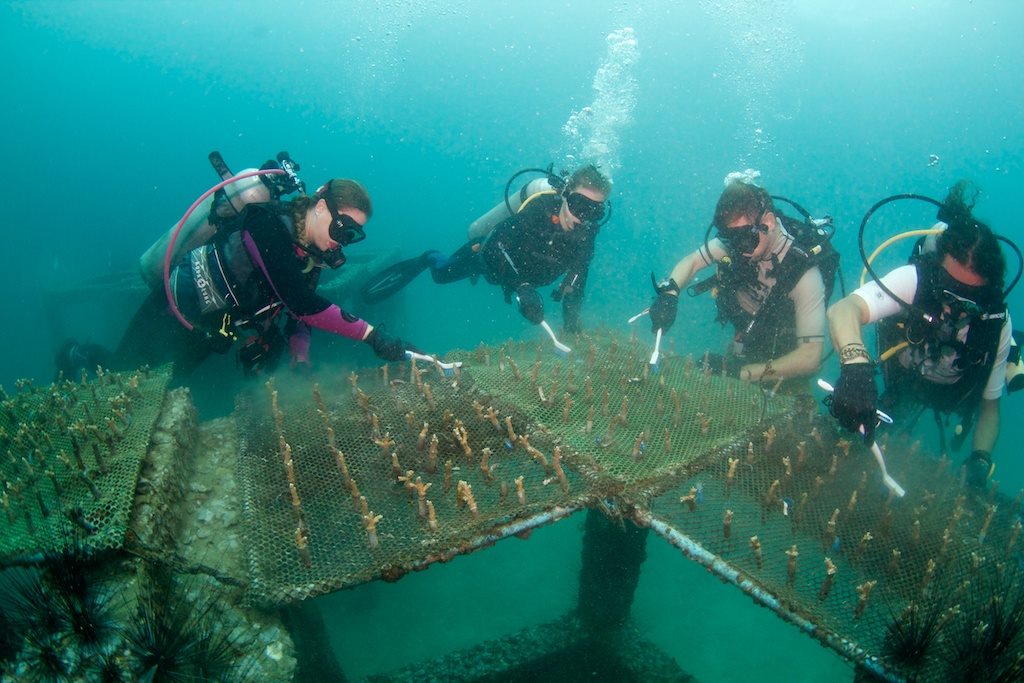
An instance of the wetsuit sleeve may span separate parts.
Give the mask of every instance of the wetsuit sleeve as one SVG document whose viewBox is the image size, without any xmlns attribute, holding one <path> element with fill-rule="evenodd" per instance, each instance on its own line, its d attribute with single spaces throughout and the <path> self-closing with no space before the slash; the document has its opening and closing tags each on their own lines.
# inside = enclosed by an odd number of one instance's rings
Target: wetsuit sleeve
<svg viewBox="0 0 1024 683">
<path fill-rule="evenodd" d="M 1007 318 L 1001 329 L 1000 339 L 996 354 L 996 358 L 983 393 L 983 398 L 993 400 L 1001 397 L 1005 381 L 1007 360 L 1011 345 L 1013 325 L 1008 311 Z"/>
<path fill-rule="evenodd" d="M 876 281 L 870 281 L 852 292 L 867 304 L 869 315 L 869 324 L 900 312 L 901 304 L 885 293 Z M 906 265 L 895 269 L 881 278 L 885 286 L 902 301 L 909 303 L 913 301 L 916 294 L 917 280 L 917 269 L 912 265 Z"/>
<path fill-rule="evenodd" d="M 301 271 L 299 263 L 295 256 L 294 246 L 282 228 L 278 217 L 266 211 L 249 211 L 246 216 L 244 228 L 264 263 L 253 265 L 269 279 L 269 286 L 293 316 L 306 324 L 345 337 L 361 340 L 367 336 L 368 323 L 348 314 L 327 299 L 317 294 Z"/>
<path fill-rule="evenodd" d="M 795 332 L 798 343 L 815 342 L 824 342 L 824 333 L 826 322 L 825 289 L 820 270 L 815 266 L 806 271 L 789 294 L 795 308 Z"/>
<path fill-rule="evenodd" d="M 589 267 L 594 255 L 595 247 L 594 237 L 592 235 L 581 247 L 576 253 L 559 288 L 562 292 L 563 322 L 565 329 L 569 332 L 575 333 L 582 330 L 580 314 L 589 272 Z"/>
</svg>

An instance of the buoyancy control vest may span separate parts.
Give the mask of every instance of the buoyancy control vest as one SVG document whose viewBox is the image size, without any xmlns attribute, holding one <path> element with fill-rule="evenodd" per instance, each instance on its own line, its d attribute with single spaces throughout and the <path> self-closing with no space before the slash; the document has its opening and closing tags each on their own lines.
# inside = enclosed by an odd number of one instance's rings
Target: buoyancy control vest
<svg viewBox="0 0 1024 683">
<path fill-rule="evenodd" d="M 592 255 L 598 227 L 590 223 L 582 223 L 571 231 L 563 231 L 557 222 L 562 200 L 561 195 L 552 190 L 534 194 L 524 201 L 516 215 L 507 218 L 497 225 L 487 238 L 480 252 L 486 267 L 485 276 L 490 283 L 513 289 L 520 284 L 543 286 L 552 283 L 575 262 L 582 259 L 588 261 Z"/>
<path fill-rule="evenodd" d="M 912 306 L 933 318 L 928 323 L 923 316 L 904 313 L 883 319 L 878 324 L 878 356 L 882 362 L 882 374 L 885 385 L 885 404 L 907 399 L 943 413 L 955 412 L 964 417 L 970 417 L 979 404 L 997 355 L 1002 328 L 1007 318 L 1007 309 L 1001 291 L 995 287 L 969 287 L 956 282 L 946 271 L 937 252 L 926 252 L 913 255 L 911 261 L 917 272 L 917 285 Z"/>
<path fill-rule="evenodd" d="M 199 327 L 208 331 L 223 330 L 228 320 L 232 326 L 247 326 L 258 320 L 274 314 L 281 304 L 273 285 L 269 280 L 261 257 L 244 228 L 245 219 L 254 212 L 269 212 L 291 242 L 292 222 L 287 204 L 269 202 L 260 204 L 248 204 L 239 216 L 222 221 L 213 239 L 187 253 L 173 271 L 171 284 L 176 303 L 185 315 Z M 320 268 L 310 268 L 306 277 L 318 279 Z"/>
<path fill-rule="evenodd" d="M 794 305 L 789 295 L 800 280 L 811 268 L 818 267 L 825 289 L 826 306 L 832 295 L 839 263 L 839 255 L 830 242 L 830 232 L 777 212 L 777 216 L 793 240 L 787 253 L 772 269 L 775 280 L 756 312 L 751 313 L 742 306 L 738 294 L 745 289 L 750 293 L 761 286 L 756 265 L 744 259 L 724 261 L 718 264 L 714 291 L 717 310 L 717 321 L 732 324 L 735 330 L 734 348 L 742 348 L 742 356 L 748 362 L 765 362 L 793 351 L 799 344 L 796 334 L 796 314 Z"/>
</svg>

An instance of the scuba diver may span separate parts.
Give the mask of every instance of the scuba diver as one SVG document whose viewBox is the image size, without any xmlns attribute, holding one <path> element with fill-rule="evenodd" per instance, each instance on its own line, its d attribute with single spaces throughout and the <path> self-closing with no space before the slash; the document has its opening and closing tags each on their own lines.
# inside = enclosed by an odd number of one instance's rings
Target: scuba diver
<svg viewBox="0 0 1024 683">
<path fill-rule="evenodd" d="M 1020 276 L 1004 291 L 1006 263 L 998 240 L 1010 243 L 972 215 L 976 190 L 969 199 L 970 184 L 960 180 L 949 192 L 943 203 L 917 195 L 897 195 L 877 203 L 865 217 L 861 227 L 862 257 L 864 227 L 875 208 L 895 199 L 922 199 L 939 206 L 936 226 L 917 242 L 909 263 L 879 278 L 870 269 L 873 258 L 864 258 L 866 270 L 873 278 L 829 309 L 830 333 L 842 366 L 831 400 L 831 412 L 846 430 L 861 431 L 869 444 L 877 424 L 876 407 L 888 411 L 909 411 L 908 430 L 926 409 L 931 408 L 938 426 L 942 456 L 948 453 L 943 417 L 955 412 L 962 418 L 954 434 L 954 448 L 958 448 L 974 427 L 972 451 L 962 464 L 967 485 L 984 491 L 993 472 L 992 453 L 1000 428 L 1000 400 L 1007 373 L 1007 360 L 1012 344 L 1012 325 L 1004 298 Z M 876 363 L 863 342 L 862 327 L 878 321 L 878 363 L 882 369 L 885 391 L 879 401 L 875 378 Z"/>
<path fill-rule="evenodd" d="M 310 198 L 295 173 L 299 168 L 283 152 L 278 158 L 280 166 L 269 161 L 261 170 L 244 172 L 237 177 L 285 176 L 266 183 L 264 188 L 242 184 L 243 191 L 223 192 L 235 182 L 221 159 L 219 174 L 227 177 L 209 203 L 195 203 L 170 236 L 163 237 L 141 260 L 144 278 L 153 284 L 154 250 L 165 249 L 164 277 L 133 317 L 109 363 L 115 369 L 174 361 L 175 378 L 187 377 L 211 352 L 226 352 L 242 333 L 250 332 L 237 355 L 246 375 L 272 370 L 287 344 L 294 366 L 308 369 L 311 327 L 367 343 L 382 360 L 402 360 L 413 347 L 345 311 L 316 293 L 322 268 L 338 268 L 346 262 L 342 248 L 365 239 L 364 226 L 372 215 L 372 202 L 364 187 L 352 179 L 331 179 Z M 65 376 L 96 366 L 77 354 L 63 353 L 56 359 Z M 299 191 L 300 195 L 290 201 L 275 201 L 285 191 Z M 176 249 L 179 238 L 190 250 Z M 196 215 L 195 208 L 210 210 Z M 188 234 L 178 234 L 186 226 Z"/>
<path fill-rule="evenodd" d="M 561 284 L 551 292 L 551 299 L 562 302 L 564 330 L 569 333 L 581 332 L 580 310 L 598 231 L 607 222 L 608 200 L 612 184 L 593 164 L 576 169 L 566 180 L 549 169 L 525 169 L 512 176 L 506 185 L 505 200 L 472 223 L 468 232 L 468 242 L 449 257 L 438 251 L 429 251 L 417 257 L 392 265 L 371 278 L 362 289 L 364 301 L 377 302 L 391 296 L 429 267 L 434 282 L 444 284 L 469 278 L 474 284 L 481 275 L 490 283 L 501 286 L 507 304 L 515 297 L 520 314 L 534 325 L 545 322 L 544 303 L 536 288 L 548 285 L 564 274 Z M 546 177 L 530 181 L 511 199 L 508 191 L 517 176 L 527 172 L 542 172 Z"/>
<path fill-rule="evenodd" d="M 717 263 L 717 274 L 688 289 L 691 297 L 712 289 L 715 296 L 718 322 L 732 324 L 736 333 L 722 361 L 725 374 L 747 381 L 777 384 L 816 373 L 822 361 L 826 305 L 832 292 L 838 265 L 838 253 L 831 247 L 830 218 L 813 219 L 802 207 L 781 197 L 775 198 L 752 181 L 760 174 L 753 170 L 728 174 L 703 245 L 678 262 L 668 278 L 659 284 L 651 274 L 656 296 L 648 310 L 653 331 L 667 331 L 675 321 L 680 291 L 687 286 L 699 270 Z M 781 214 L 772 199 L 787 201 L 805 216 L 806 223 Z M 802 390 L 803 382 L 785 382 L 788 393 Z M 712 227 L 717 229 L 717 236 L 709 240 Z"/>
</svg>

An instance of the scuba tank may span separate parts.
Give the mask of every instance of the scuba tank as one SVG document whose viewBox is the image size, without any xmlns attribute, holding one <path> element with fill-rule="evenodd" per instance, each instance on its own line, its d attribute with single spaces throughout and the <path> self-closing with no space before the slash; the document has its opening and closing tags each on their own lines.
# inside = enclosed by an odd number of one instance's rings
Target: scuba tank
<svg viewBox="0 0 1024 683">
<path fill-rule="evenodd" d="M 172 263 L 177 263 L 188 252 L 210 241 L 216 232 L 220 223 L 239 214 L 247 204 L 268 202 L 276 198 L 275 189 L 287 190 L 289 188 L 276 188 L 274 184 L 263 179 L 267 176 L 254 176 L 227 185 L 223 190 L 206 198 L 190 215 L 180 230 L 171 255 Z M 177 221 L 160 238 L 143 253 L 139 260 L 139 266 L 141 277 L 152 290 L 157 291 L 163 288 L 164 262 L 171 239 L 178 227 Z M 207 158 L 223 182 L 234 176 L 218 151 L 213 151 Z M 287 166 L 293 164 L 285 151 L 277 156 L 287 175 Z M 246 168 L 240 174 L 256 172 L 257 168 Z"/>
<path fill-rule="evenodd" d="M 218 152 L 210 154 L 210 159 L 219 174 L 229 174 L 227 178 L 216 184 L 195 200 L 167 237 L 162 270 L 162 283 L 170 311 L 186 329 L 192 331 L 196 327 L 185 318 L 177 305 L 170 282 L 171 273 L 176 265 L 172 258 L 178 251 L 178 240 L 186 225 L 194 225 L 192 218 L 197 210 L 213 197 L 213 210 L 207 215 L 206 223 L 213 228 L 208 237 L 212 237 L 225 220 L 217 212 L 223 206 L 227 216 L 238 215 L 239 211 L 231 202 L 223 188 L 250 178 L 260 178 L 267 189 L 270 199 L 275 200 L 283 194 L 294 192 L 305 193 L 305 185 L 297 175 L 298 167 L 285 151 L 277 154 L 277 162 L 267 161 L 261 169 L 244 172 L 232 177 Z M 220 331 L 221 336 L 232 337 L 226 330 L 229 316 L 225 316 Z M 198 233 L 192 232 L 191 241 L 195 242 Z M 199 229 L 205 225 L 199 222 Z M 204 243 L 195 248 L 202 248 Z"/>
</svg>

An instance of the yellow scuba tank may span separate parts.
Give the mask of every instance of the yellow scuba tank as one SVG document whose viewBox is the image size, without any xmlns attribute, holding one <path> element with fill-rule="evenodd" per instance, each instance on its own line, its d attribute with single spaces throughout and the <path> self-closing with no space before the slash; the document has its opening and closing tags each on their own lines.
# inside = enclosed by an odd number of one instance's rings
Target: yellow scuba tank
<svg viewBox="0 0 1024 683">
<path fill-rule="evenodd" d="M 186 253 L 208 242 L 216 232 L 217 226 L 209 220 L 214 209 L 216 195 L 211 195 L 192 213 L 178 235 L 171 263 L 176 263 Z M 227 201 L 217 206 L 218 213 L 222 219 L 237 214 L 246 204 L 271 201 L 270 188 L 256 176 L 242 179 L 224 188 Z M 140 274 L 148 286 L 155 291 L 163 290 L 164 261 L 171 238 L 178 224 L 177 220 L 160 238 L 143 253 L 139 260 Z M 212 152 L 208 158 L 223 181 L 233 176 L 218 152 Z M 242 171 L 242 173 L 259 170 L 253 167 Z"/>
</svg>

